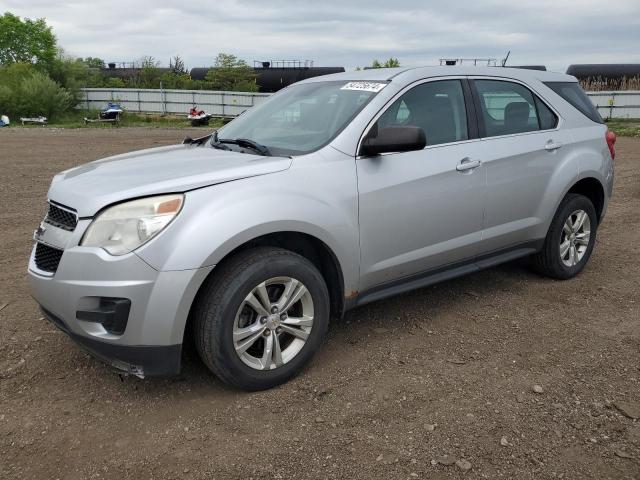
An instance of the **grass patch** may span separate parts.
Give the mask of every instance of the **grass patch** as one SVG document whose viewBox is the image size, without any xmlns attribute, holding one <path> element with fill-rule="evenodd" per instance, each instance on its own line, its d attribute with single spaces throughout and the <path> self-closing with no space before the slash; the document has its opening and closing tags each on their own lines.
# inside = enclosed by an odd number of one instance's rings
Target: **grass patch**
<svg viewBox="0 0 640 480">
<path fill-rule="evenodd" d="M 609 119 L 606 123 L 609 129 L 613 131 L 617 136 L 626 137 L 633 137 L 640 138 L 640 119 Z"/>
<path fill-rule="evenodd" d="M 128 112 L 124 112 L 120 117 L 119 126 L 109 123 L 91 123 L 85 124 L 84 117 L 97 120 L 99 111 L 97 110 L 75 110 L 56 116 L 53 120 L 49 121 L 48 126 L 59 128 L 109 128 L 132 127 L 175 128 L 193 128 L 185 116 L 152 114 L 147 114 Z M 221 127 L 225 122 L 221 119 L 211 119 L 208 126 L 196 127 L 204 130 L 208 130 Z M 42 128 L 42 125 L 25 125 L 24 128 Z M 12 122 L 11 126 L 17 126 L 21 127 L 19 120 Z"/>
</svg>

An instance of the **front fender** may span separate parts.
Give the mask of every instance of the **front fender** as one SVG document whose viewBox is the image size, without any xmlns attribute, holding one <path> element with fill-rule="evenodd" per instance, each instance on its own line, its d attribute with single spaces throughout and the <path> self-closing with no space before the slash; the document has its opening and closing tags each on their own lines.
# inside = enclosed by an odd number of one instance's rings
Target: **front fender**
<svg viewBox="0 0 640 480">
<path fill-rule="evenodd" d="M 182 270 L 216 265 L 228 254 L 248 241 L 267 234 L 286 231 L 308 234 L 324 242 L 334 253 L 341 267 L 346 291 L 356 290 L 359 265 L 359 243 L 357 217 L 357 190 L 353 160 L 335 162 L 320 162 L 308 161 L 299 167 L 278 173 L 245 179 L 187 192 L 183 210 L 170 226 L 156 238 L 137 251 L 138 255 L 158 270 Z"/>
</svg>

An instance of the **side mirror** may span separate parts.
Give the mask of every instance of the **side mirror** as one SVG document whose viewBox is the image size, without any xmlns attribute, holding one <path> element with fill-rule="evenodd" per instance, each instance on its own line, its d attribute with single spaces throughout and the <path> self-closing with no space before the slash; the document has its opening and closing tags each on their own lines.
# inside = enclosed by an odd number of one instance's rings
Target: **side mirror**
<svg viewBox="0 0 640 480">
<path fill-rule="evenodd" d="M 403 152 L 421 150 L 425 148 L 426 144 L 426 135 L 422 128 L 415 126 L 394 126 L 378 128 L 376 124 L 370 131 L 361 144 L 360 155 L 369 156 L 373 156 L 389 152 Z"/>
</svg>

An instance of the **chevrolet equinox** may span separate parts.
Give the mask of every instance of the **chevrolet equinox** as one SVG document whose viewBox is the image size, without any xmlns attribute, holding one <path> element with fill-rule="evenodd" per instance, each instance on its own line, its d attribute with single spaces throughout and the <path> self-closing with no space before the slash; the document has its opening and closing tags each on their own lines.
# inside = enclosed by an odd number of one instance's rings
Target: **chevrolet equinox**
<svg viewBox="0 0 640 480">
<path fill-rule="evenodd" d="M 120 370 L 141 377 L 179 372 L 185 331 L 192 332 L 196 347 L 206 366 L 226 383 L 247 390 L 265 389 L 289 380 L 307 364 L 320 346 L 331 318 L 357 306 L 529 255 L 536 271 L 555 279 L 571 279 L 583 269 L 589 259 L 612 192 L 615 139 L 574 77 L 550 72 L 504 68 L 426 67 L 370 70 L 312 78 L 283 89 L 207 137 L 186 140 L 183 144 L 114 156 L 64 171 L 53 178 L 48 195 L 48 212 L 37 231 L 28 269 L 31 291 L 47 318 L 92 354 Z"/>
</svg>

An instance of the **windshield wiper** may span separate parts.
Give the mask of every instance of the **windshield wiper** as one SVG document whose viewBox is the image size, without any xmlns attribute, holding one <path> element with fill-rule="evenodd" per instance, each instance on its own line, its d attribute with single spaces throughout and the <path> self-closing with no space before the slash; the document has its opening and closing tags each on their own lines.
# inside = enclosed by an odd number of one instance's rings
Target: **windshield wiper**
<svg viewBox="0 0 640 480">
<path fill-rule="evenodd" d="M 243 138 L 233 139 L 219 139 L 215 138 L 216 142 L 212 144 L 215 148 L 216 144 L 233 144 L 237 145 L 241 147 L 249 148 L 255 151 L 264 156 L 272 156 L 272 154 L 267 146 L 258 143 L 252 140 Z"/>
<path fill-rule="evenodd" d="M 212 133 L 211 137 L 210 144 L 213 148 L 224 150 L 231 150 L 227 146 L 221 143 L 218 139 L 218 134 L 217 130 Z"/>
<path fill-rule="evenodd" d="M 182 143 L 186 145 L 189 145 L 193 144 L 198 145 L 202 145 L 208 141 L 212 137 L 212 134 L 200 137 L 194 139 L 189 136 L 185 137 L 185 138 Z"/>
</svg>

